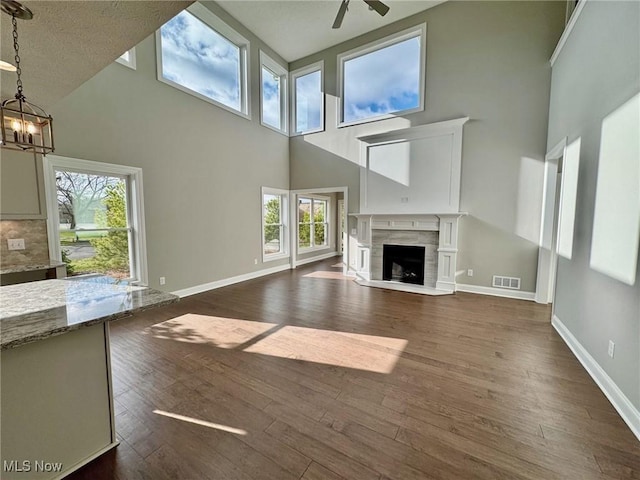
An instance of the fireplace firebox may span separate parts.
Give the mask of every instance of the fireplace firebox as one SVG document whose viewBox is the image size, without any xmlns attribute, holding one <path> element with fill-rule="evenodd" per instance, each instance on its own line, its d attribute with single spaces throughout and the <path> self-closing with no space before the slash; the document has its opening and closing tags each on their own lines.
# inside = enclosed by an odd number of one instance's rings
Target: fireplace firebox
<svg viewBox="0 0 640 480">
<path fill-rule="evenodd" d="M 388 281 L 394 281 L 413 284 L 424 285 L 425 255 L 425 247 L 421 246 L 393 245 L 384 244 L 383 247 L 383 280 Z"/>
</svg>

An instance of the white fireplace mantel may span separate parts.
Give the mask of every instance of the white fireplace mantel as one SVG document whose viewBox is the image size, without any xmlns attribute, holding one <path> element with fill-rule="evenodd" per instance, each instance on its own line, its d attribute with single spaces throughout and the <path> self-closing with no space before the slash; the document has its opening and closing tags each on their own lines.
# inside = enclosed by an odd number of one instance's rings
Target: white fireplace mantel
<svg viewBox="0 0 640 480">
<path fill-rule="evenodd" d="M 458 247 L 458 222 L 461 217 L 467 215 L 466 211 L 455 213 L 407 214 L 373 214 L 369 213 L 349 214 L 357 219 L 357 242 L 356 275 L 361 283 L 365 285 L 383 287 L 413 292 L 437 295 L 455 292 L 455 278 Z M 425 286 L 420 286 L 372 279 L 371 250 L 380 246 L 372 245 L 373 234 L 375 230 L 420 231 L 438 231 L 437 279 L 435 289 Z"/>
</svg>

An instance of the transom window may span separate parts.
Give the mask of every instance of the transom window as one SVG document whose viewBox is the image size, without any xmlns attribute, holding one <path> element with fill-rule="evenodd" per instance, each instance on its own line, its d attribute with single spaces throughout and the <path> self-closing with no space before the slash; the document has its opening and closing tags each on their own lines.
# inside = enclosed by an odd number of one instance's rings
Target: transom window
<svg viewBox="0 0 640 480">
<path fill-rule="evenodd" d="M 329 205 L 329 199 L 321 197 L 308 197 L 298 196 L 298 244 L 299 250 L 328 247 L 329 221 L 328 217 Z"/>
<path fill-rule="evenodd" d="M 338 56 L 341 106 L 339 114 L 339 127 L 390 117 L 394 114 L 416 112 L 424 109 L 425 42 L 426 32 L 426 24 L 410 29 L 377 42 L 349 51 Z"/>
<path fill-rule="evenodd" d="M 323 77 L 323 62 L 319 62 L 295 71 L 291 73 L 292 95 L 292 110 L 293 108 L 292 131 L 295 134 L 303 134 L 321 131 L 324 129 L 324 100 Z"/>
<path fill-rule="evenodd" d="M 134 46 L 132 49 L 128 50 L 121 55 L 116 61 L 116 62 L 126 66 L 134 70 L 136 69 L 136 49 Z"/>
<path fill-rule="evenodd" d="M 195 3 L 163 25 L 157 34 L 158 48 L 158 79 L 184 91 L 236 113 L 248 117 L 248 88 L 247 73 L 249 42 L 221 20 L 202 4 Z"/>
<path fill-rule="evenodd" d="M 261 120 L 263 125 L 273 128 L 283 133 L 287 133 L 287 70 L 261 51 L 260 53 L 261 65 Z"/>
<path fill-rule="evenodd" d="M 263 261 L 273 260 L 288 257 L 287 203 L 288 191 L 284 190 L 263 187 L 262 192 L 262 225 Z"/>
</svg>

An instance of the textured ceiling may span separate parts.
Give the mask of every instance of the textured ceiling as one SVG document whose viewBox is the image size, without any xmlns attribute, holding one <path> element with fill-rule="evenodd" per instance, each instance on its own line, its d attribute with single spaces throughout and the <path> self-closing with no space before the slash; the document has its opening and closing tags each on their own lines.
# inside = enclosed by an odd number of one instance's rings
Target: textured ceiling
<svg viewBox="0 0 640 480">
<path fill-rule="evenodd" d="M 363 0 L 351 0 L 341 28 L 335 30 L 331 28 L 342 0 L 223 0 L 218 2 L 225 10 L 259 37 L 286 60 L 290 62 L 330 47 L 444 2 L 446 0 L 383 0 L 391 9 L 384 17 L 370 10 Z"/>
<path fill-rule="evenodd" d="M 188 1 L 26 1 L 22 2 L 33 11 L 35 17 L 31 21 L 18 20 L 19 43 L 25 96 L 33 103 L 48 108 L 100 71 L 124 52 L 151 34 L 164 23 L 192 2 Z M 0 28 L 1 40 L 0 59 L 14 63 L 11 23 L 11 17 L 2 12 Z M 2 99 L 14 97 L 16 73 L 1 71 L 1 91 Z"/>
</svg>

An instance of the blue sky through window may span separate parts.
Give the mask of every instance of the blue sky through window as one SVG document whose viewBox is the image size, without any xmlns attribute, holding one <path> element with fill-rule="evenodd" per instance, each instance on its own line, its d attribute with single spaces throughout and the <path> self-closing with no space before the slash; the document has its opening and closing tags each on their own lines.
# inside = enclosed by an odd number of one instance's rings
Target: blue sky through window
<svg viewBox="0 0 640 480">
<path fill-rule="evenodd" d="M 418 36 L 348 60 L 344 61 L 343 121 L 347 123 L 420 107 L 420 58 L 421 52 L 420 37 Z"/>
<path fill-rule="evenodd" d="M 234 109 L 241 111 L 241 95 L 240 48 L 213 30 L 203 22 L 187 11 L 183 11 L 161 27 L 162 51 L 162 76 L 167 79 Z"/>
<path fill-rule="evenodd" d="M 264 123 L 278 129 L 281 129 L 281 90 L 280 77 L 267 68 L 262 67 L 262 119 Z"/>
<path fill-rule="evenodd" d="M 318 70 L 299 77 L 295 79 L 296 99 L 296 132 L 300 132 L 321 129 L 321 111 L 323 107 L 321 80 L 321 71 Z"/>
</svg>

